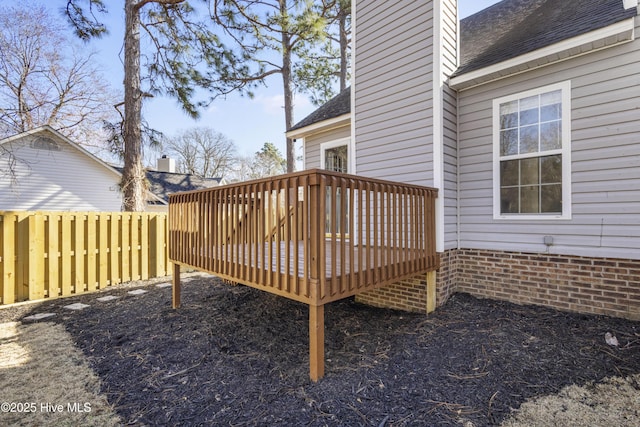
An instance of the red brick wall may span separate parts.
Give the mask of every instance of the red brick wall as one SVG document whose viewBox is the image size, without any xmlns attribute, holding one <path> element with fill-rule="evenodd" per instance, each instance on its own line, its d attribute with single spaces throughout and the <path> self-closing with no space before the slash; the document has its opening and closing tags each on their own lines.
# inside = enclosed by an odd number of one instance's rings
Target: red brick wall
<svg viewBox="0 0 640 427">
<path fill-rule="evenodd" d="M 478 296 L 500 299 L 518 303 L 550 306 L 561 310 L 587 313 L 602 314 L 633 319 L 640 319 L 640 260 L 600 258 L 591 258 L 561 255 L 501 252 L 502 251 L 468 250 L 463 249 L 457 251 L 456 291 L 469 293 Z"/>
<path fill-rule="evenodd" d="M 356 301 L 373 306 L 396 309 L 405 311 L 426 313 L 427 302 L 426 297 L 426 274 L 407 280 L 356 295 Z"/>
<path fill-rule="evenodd" d="M 454 292 L 464 292 L 477 296 L 505 300 L 517 303 L 544 305 L 567 311 L 608 315 L 640 320 L 640 260 L 578 257 L 574 256 L 460 249 L 441 253 L 441 267 L 437 275 L 437 306 L 442 305 Z M 426 312 L 426 275 L 356 296 L 358 301 L 371 305 L 418 312 Z"/>
<path fill-rule="evenodd" d="M 381 288 L 363 293 L 356 296 L 356 300 L 372 306 L 390 308 L 413 312 L 426 312 L 427 303 L 426 294 L 426 273 L 414 278 Z M 455 268 L 456 251 L 448 251 L 440 255 L 441 268 L 437 271 L 436 286 L 436 290 L 437 294 L 436 299 L 438 306 L 442 305 L 450 296 L 455 290 L 456 273 Z"/>
</svg>

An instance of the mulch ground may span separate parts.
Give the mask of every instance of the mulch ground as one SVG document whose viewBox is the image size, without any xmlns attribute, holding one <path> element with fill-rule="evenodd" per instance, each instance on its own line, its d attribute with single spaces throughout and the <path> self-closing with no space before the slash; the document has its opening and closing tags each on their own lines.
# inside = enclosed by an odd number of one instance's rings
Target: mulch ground
<svg viewBox="0 0 640 427">
<path fill-rule="evenodd" d="M 640 373 L 640 323 L 614 318 L 566 313 L 534 306 L 522 306 L 457 294 L 430 316 L 369 307 L 345 300 L 325 306 L 326 376 L 316 384 L 308 378 L 308 306 L 246 287 L 228 285 L 212 277 L 199 277 L 183 285 L 182 309 L 171 309 L 171 288 L 143 287 L 150 292 L 137 296 L 127 294 L 130 288 L 113 288 L 105 294 L 122 296 L 116 301 L 96 303 L 96 295 L 86 295 L 0 311 L 0 321 L 15 320 L 33 313 L 54 312 L 59 315 L 45 320 L 64 324 L 102 381 L 102 391 L 128 425 L 225 425 L 236 426 L 267 425 L 339 425 L 358 426 L 453 425 L 482 426 L 499 424 L 528 398 L 552 394 L 571 384 L 583 385 L 613 376 L 624 376 Z M 77 313 L 61 308 L 76 301 L 92 305 Z M 608 331 L 619 340 L 619 347 L 607 346 L 604 337 Z"/>
</svg>

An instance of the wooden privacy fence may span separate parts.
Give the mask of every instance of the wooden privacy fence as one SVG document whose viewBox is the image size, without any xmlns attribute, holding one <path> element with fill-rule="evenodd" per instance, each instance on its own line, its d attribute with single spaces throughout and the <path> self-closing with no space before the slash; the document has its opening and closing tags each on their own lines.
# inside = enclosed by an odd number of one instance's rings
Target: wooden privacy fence
<svg viewBox="0 0 640 427">
<path fill-rule="evenodd" d="M 435 244 L 435 209 L 436 189 L 319 170 L 311 170 L 271 178 L 192 192 L 172 194 L 169 201 L 170 260 L 174 262 L 174 307 L 180 304 L 179 265 L 185 265 L 213 273 L 221 277 L 308 304 L 310 308 L 310 331 L 311 377 L 315 380 L 323 375 L 323 340 L 324 304 L 436 270 L 440 264 Z M 435 308 L 435 274 L 429 274 L 429 302 L 431 309 Z"/>
<path fill-rule="evenodd" d="M 168 275 L 167 228 L 167 213 L 95 212 L 0 212 L 0 303 L 5 304 L 85 293 L 123 282 L 134 280 L 139 280 Z"/>
</svg>

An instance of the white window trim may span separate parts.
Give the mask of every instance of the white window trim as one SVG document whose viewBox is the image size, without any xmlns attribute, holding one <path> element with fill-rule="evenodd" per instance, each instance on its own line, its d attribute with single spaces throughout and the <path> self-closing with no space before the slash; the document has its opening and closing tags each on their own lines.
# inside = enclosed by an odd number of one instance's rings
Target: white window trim
<svg viewBox="0 0 640 427">
<path fill-rule="evenodd" d="M 571 184 L 571 81 L 563 82 L 518 93 L 493 100 L 493 190 L 493 217 L 497 220 L 568 220 L 572 219 Z M 562 105 L 561 115 L 562 123 L 562 149 L 550 151 L 549 154 L 562 154 L 562 214 L 503 214 L 499 211 L 501 207 L 500 192 L 500 126 L 499 117 L 501 104 L 515 100 L 561 89 Z M 541 155 L 537 153 L 532 156 L 538 157 Z"/>
<path fill-rule="evenodd" d="M 325 170 L 325 151 L 328 149 L 334 148 L 347 145 L 347 152 L 348 160 L 347 164 L 348 170 L 348 174 L 354 174 L 354 170 L 353 167 L 354 163 L 353 158 L 352 149 L 349 136 L 345 138 L 343 138 L 327 142 L 321 143 L 320 148 L 320 168 Z"/>
</svg>

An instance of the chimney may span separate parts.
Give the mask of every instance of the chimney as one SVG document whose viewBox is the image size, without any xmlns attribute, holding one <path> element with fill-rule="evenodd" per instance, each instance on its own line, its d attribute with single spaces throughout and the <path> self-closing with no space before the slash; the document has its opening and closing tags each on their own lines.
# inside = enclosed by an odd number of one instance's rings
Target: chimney
<svg viewBox="0 0 640 427">
<path fill-rule="evenodd" d="M 175 173 L 176 169 L 175 160 L 165 155 L 161 156 L 163 157 L 157 160 L 157 170 L 162 172 L 166 172 Z"/>
</svg>

